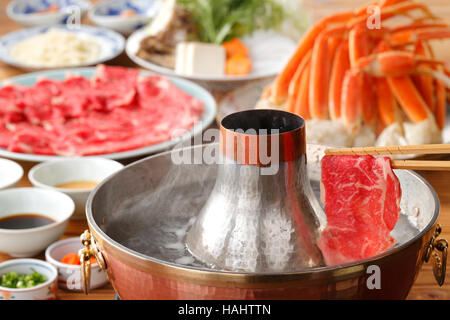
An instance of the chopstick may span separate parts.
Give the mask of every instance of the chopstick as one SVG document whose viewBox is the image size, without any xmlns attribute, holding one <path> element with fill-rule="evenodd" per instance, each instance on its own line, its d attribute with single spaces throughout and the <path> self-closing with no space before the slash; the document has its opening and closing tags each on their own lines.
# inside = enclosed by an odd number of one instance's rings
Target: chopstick
<svg viewBox="0 0 450 320">
<path fill-rule="evenodd" d="M 450 154 L 450 144 L 432 144 L 428 145 L 393 146 L 383 147 L 365 147 L 343 148 L 333 148 L 324 150 L 326 155 L 384 155 L 407 154 L 423 155 L 424 154 Z M 442 171 L 450 171 L 450 161 L 440 161 L 408 160 L 391 160 L 392 168 L 396 169 L 419 170 Z"/>
<path fill-rule="evenodd" d="M 393 169 L 417 170 L 428 171 L 450 171 L 450 161 L 436 161 L 428 160 L 430 161 L 416 160 L 391 160 L 391 165 Z"/>
<path fill-rule="evenodd" d="M 397 146 L 375 147 L 365 147 L 343 148 L 331 148 L 325 150 L 325 154 L 330 155 L 384 155 L 407 154 L 413 154 L 417 155 L 430 154 L 450 154 L 450 144 L 430 144 L 428 145 L 419 145 Z"/>
</svg>

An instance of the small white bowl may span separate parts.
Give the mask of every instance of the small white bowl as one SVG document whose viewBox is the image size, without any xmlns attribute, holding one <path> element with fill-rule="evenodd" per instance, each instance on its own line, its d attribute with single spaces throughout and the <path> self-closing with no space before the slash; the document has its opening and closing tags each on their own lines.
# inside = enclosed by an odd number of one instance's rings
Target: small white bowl
<svg viewBox="0 0 450 320">
<path fill-rule="evenodd" d="M 19 274 L 26 273 L 24 274 L 29 274 L 35 271 L 45 276 L 47 281 L 34 287 L 14 289 L 0 286 L 0 300 L 56 300 L 57 284 L 57 271 L 54 266 L 44 261 L 36 259 L 14 259 L 0 263 L 0 276 L 13 271 Z"/>
<path fill-rule="evenodd" d="M 28 257 L 35 256 L 60 237 L 66 228 L 69 219 L 73 214 L 75 206 L 71 198 L 64 194 L 53 190 L 46 190 L 38 188 L 14 188 L 0 191 L 0 219 L 17 214 L 23 214 L 25 213 L 42 215 L 51 218 L 54 222 L 40 227 L 25 229 L 0 229 L 0 251 L 8 254 L 14 257 Z"/>
<path fill-rule="evenodd" d="M 81 266 L 77 265 L 70 265 L 62 263 L 61 260 L 67 253 L 77 253 L 82 247 L 79 236 L 74 238 L 70 238 L 58 241 L 49 246 L 46 250 L 45 255 L 46 261 L 56 267 L 58 271 L 58 284 L 60 288 L 72 291 L 82 291 L 81 272 Z M 98 288 L 108 283 L 107 273 L 103 270 L 102 270 L 98 264 L 93 264 L 91 267 L 90 289 Z"/>
<path fill-rule="evenodd" d="M 14 21 L 26 27 L 47 26 L 68 23 L 66 22 L 75 23 L 83 17 L 91 5 L 89 1 L 83 0 L 13 0 L 7 7 L 7 15 Z M 36 11 L 48 9 L 46 8 L 54 3 L 60 7 L 58 11 L 43 13 L 36 13 Z M 78 14 L 78 18 L 74 16 Z"/>
<path fill-rule="evenodd" d="M 33 167 L 29 172 L 28 177 L 31 183 L 37 187 L 51 189 L 64 193 L 72 198 L 75 204 L 75 212 L 72 219 L 85 219 L 85 207 L 87 199 L 93 189 L 77 189 L 57 188 L 56 185 L 77 181 L 95 181 L 99 183 L 106 178 L 123 168 L 122 164 L 116 161 L 102 158 L 87 157 L 85 158 L 70 158 L 52 161 L 44 162 Z"/>
<path fill-rule="evenodd" d="M 155 16 L 158 10 L 158 1 L 154 0 L 106 0 L 98 3 L 91 8 L 88 13 L 89 18 L 97 25 L 111 29 L 125 35 L 129 35 L 136 30 L 148 24 Z M 128 10 L 130 9 L 134 10 L 138 14 L 128 17 L 119 16 L 123 10 Z"/>
<path fill-rule="evenodd" d="M 22 177 L 24 172 L 21 166 L 15 162 L 10 160 L 0 158 L 0 190 L 8 188 L 12 188 L 15 187 Z"/>
</svg>

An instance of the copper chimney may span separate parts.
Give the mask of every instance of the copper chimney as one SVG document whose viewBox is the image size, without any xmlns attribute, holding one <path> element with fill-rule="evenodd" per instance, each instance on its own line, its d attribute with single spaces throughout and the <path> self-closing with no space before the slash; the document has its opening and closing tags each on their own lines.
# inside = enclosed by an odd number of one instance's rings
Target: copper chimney
<svg viewBox="0 0 450 320">
<path fill-rule="evenodd" d="M 313 196 L 306 169 L 305 121 L 293 113 L 275 110 L 250 110 L 231 114 L 221 121 L 219 151 L 221 160 L 215 185 L 209 198 L 187 236 L 187 247 L 196 258 L 214 268 L 240 272 L 282 272 L 297 271 L 324 265 L 321 253 L 316 244 L 319 234 L 319 222 L 312 208 L 311 201 Z"/>
</svg>

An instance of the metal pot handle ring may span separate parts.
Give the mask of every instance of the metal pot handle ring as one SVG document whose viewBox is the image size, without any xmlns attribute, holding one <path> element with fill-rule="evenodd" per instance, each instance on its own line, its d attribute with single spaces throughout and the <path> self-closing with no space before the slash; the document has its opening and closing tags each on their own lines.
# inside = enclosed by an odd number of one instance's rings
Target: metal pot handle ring
<svg viewBox="0 0 450 320">
<path fill-rule="evenodd" d="M 442 239 L 437 239 L 441 233 L 442 229 L 438 223 L 433 235 L 427 245 L 423 258 L 424 262 L 429 262 L 431 256 L 433 259 L 433 272 L 436 280 L 440 287 L 445 283 L 446 270 L 447 259 L 448 245 L 448 240 L 441 238 Z"/>
<path fill-rule="evenodd" d="M 106 270 L 107 266 L 104 258 L 99 248 L 95 239 L 88 230 L 85 230 L 83 234 L 80 237 L 83 248 L 79 250 L 78 254 L 80 259 L 81 265 L 81 281 L 84 293 L 88 296 L 90 286 L 91 264 L 91 257 L 95 257 L 101 269 Z"/>
</svg>

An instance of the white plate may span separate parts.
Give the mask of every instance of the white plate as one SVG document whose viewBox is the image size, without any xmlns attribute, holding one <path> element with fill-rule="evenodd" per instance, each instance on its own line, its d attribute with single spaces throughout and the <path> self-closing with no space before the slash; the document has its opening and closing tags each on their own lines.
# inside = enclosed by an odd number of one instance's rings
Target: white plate
<svg viewBox="0 0 450 320">
<path fill-rule="evenodd" d="M 204 103 L 204 111 L 199 124 L 192 127 L 190 131 L 183 135 L 174 139 L 163 142 L 138 149 L 115 153 L 96 155 L 91 157 L 101 157 L 116 160 L 129 159 L 143 156 L 163 151 L 173 147 L 182 142 L 187 141 L 196 135 L 201 134 L 203 130 L 209 127 L 215 118 L 217 109 L 215 100 L 210 93 L 198 85 L 189 81 L 177 78 L 170 78 L 171 82 L 184 91 L 200 100 Z M 95 74 L 96 68 L 75 68 L 71 69 L 67 69 L 51 70 L 32 73 L 7 79 L 2 83 L 14 83 L 29 86 L 33 85 L 38 79 L 42 77 L 61 80 L 65 78 L 67 74 L 78 75 L 90 78 Z M 39 155 L 13 152 L 0 148 L 0 157 L 4 157 L 17 160 L 39 162 L 66 158 L 61 156 Z M 151 74 L 146 71 L 140 71 L 145 75 Z"/>
<path fill-rule="evenodd" d="M 138 50 L 142 39 L 149 35 L 147 28 L 136 30 L 128 39 L 126 45 L 126 53 L 135 63 L 147 69 L 169 76 L 177 76 L 211 86 L 229 85 L 234 86 L 240 85 L 244 82 L 274 76 L 281 71 L 295 50 L 297 44 L 292 40 L 285 36 L 272 31 L 257 31 L 252 35 L 241 38 L 244 43 L 249 49 L 252 62 L 252 69 L 249 74 L 240 76 L 232 76 L 190 75 L 178 74 L 173 70 L 148 61 L 136 56 Z"/>
<path fill-rule="evenodd" d="M 99 44 L 101 49 L 100 56 L 94 61 L 74 65 L 58 67 L 58 68 L 71 67 L 81 67 L 99 64 L 110 60 L 118 56 L 123 52 L 125 45 L 125 40 L 123 36 L 116 32 L 106 29 L 87 26 L 83 25 L 77 26 L 55 25 L 57 26 L 48 26 L 24 29 L 10 33 L 0 38 L 0 60 L 10 65 L 26 70 L 57 69 L 53 67 L 28 65 L 20 62 L 13 58 L 10 53 L 12 49 L 18 42 L 45 32 L 52 28 L 60 29 L 65 31 L 74 33 L 82 37 L 84 36 L 88 36 L 94 39 Z"/>
</svg>

